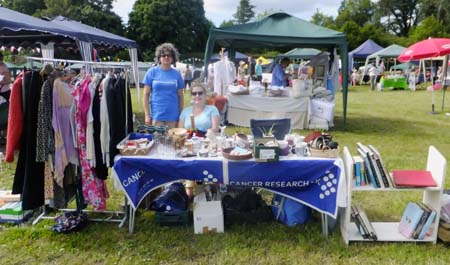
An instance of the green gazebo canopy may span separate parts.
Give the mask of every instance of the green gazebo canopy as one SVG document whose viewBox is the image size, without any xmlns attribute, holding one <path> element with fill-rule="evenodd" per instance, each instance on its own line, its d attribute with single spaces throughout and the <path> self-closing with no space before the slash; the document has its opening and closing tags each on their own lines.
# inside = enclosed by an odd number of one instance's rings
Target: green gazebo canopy
<svg viewBox="0 0 450 265">
<path fill-rule="evenodd" d="M 276 13 L 249 23 L 218 28 L 211 28 L 210 30 L 205 52 L 205 70 L 216 46 L 226 48 L 230 51 L 232 58 L 232 52 L 239 48 L 246 48 L 261 47 L 277 49 L 311 48 L 326 49 L 332 54 L 333 48 L 339 48 L 342 64 L 342 69 L 348 69 L 348 59 L 347 55 L 348 51 L 346 34 L 319 26 L 285 13 Z M 345 72 L 343 75 L 343 89 L 344 127 L 346 122 L 347 90 L 348 76 Z"/>
</svg>

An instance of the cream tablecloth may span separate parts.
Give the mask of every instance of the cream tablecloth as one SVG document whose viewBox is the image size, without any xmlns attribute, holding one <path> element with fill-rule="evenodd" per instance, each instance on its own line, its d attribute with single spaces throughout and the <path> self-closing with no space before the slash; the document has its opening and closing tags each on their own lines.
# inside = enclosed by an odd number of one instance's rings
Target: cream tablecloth
<svg viewBox="0 0 450 265">
<path fill-rule="evenodd" d="M 308 128 L 311 110 L 310 97 L 291 98 L 287 97 L 271 97 L 247 95 L 228 95 L 228 121 L 231 123 L 239 126 L 250 127 L 250 119 L 266 119 L 287 118 L 291 118 L 291 125 L 292 129 L 303 129 Z"/>
</svg>

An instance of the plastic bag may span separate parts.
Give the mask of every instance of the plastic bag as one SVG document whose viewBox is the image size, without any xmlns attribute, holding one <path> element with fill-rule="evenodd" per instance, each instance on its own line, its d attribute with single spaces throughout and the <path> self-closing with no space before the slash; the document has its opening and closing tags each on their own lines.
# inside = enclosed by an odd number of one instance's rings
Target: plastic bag
<svg viewBox="0 0 450 265">
<path fill-rule="evenodd" d="M 279 195 L 274 195 L 272 202 L 272 207 L 271 205 L 273 216 L 274 214 L 275 219 L 289 226 L 294 226 L 298 224 L 304 224 L 310 219 L 311 215 L 311 209 L 305 205 L 283 196 Z"/>
<path fill-rule="evenodd" d="M 155 211 L 162 212 L 169 212 L 186 211 L 188 203 L 188 197 L 184 186 L 181 182 L 177 182 L 168 185 L 160 195 L 154 199 L 150 205 L 150 209 Z"/>
</svg>

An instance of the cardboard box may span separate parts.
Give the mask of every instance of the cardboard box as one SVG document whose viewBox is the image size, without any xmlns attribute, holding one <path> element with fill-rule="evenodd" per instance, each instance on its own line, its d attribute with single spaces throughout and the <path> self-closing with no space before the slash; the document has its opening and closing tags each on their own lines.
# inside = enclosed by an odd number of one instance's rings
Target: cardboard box
<svg viewBox="0 0 450 265">
<path fill-rule="evenodd" d="M 255 138 L 254 141 L 254 153 L 255 161 L 258 162 L 275 162 L 279 161 L 280 149 L 277 140 L 273 137 L 265 137 L 263 138 Z M 272 142 L 276 145 L 274 146 L 267 146 L 268 142 Z"/>
<path fill-rule="evenodd" d="M 26 218 L 33 212 L 29 210 L 26 211 L 22 210 L 22 202 L 8 202 L 0 207 L 0 222 L 9 222 L 20 223 L 26 219 Z"/>
<path fill-rule="evenodd" d="M 335 104 L 334 103 L 316 99 L 312 99 L 311 102 L 311 115 L 320 118 L 327 120 L 329 122 L 333 123 L 334 115 L 334 108 Z"/>
<path fill-rule="evenodd" d="M 194 198 L 193 216 L 194 222 L 194 234 L 217 233 L 224 233 L 224 218 L 222 205 L 221 201 L 208 201 L 201 199 L 199 200 L 196 195 L 197 200 Z M 200 195 L 201 198 L 205 196 Z"/>
</svg>

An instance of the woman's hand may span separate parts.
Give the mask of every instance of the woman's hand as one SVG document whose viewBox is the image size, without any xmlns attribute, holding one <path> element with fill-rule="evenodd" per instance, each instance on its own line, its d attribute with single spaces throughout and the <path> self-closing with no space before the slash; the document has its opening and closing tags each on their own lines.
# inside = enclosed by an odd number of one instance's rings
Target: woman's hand
<svg viewBox="0 0 450 265">
<path fill-rule="evenodd" d="M 145 124 L 147 125 L 151 125 L 152 121 L 151 117 L 149 115 L 145 115 Z"/>
</svg>

